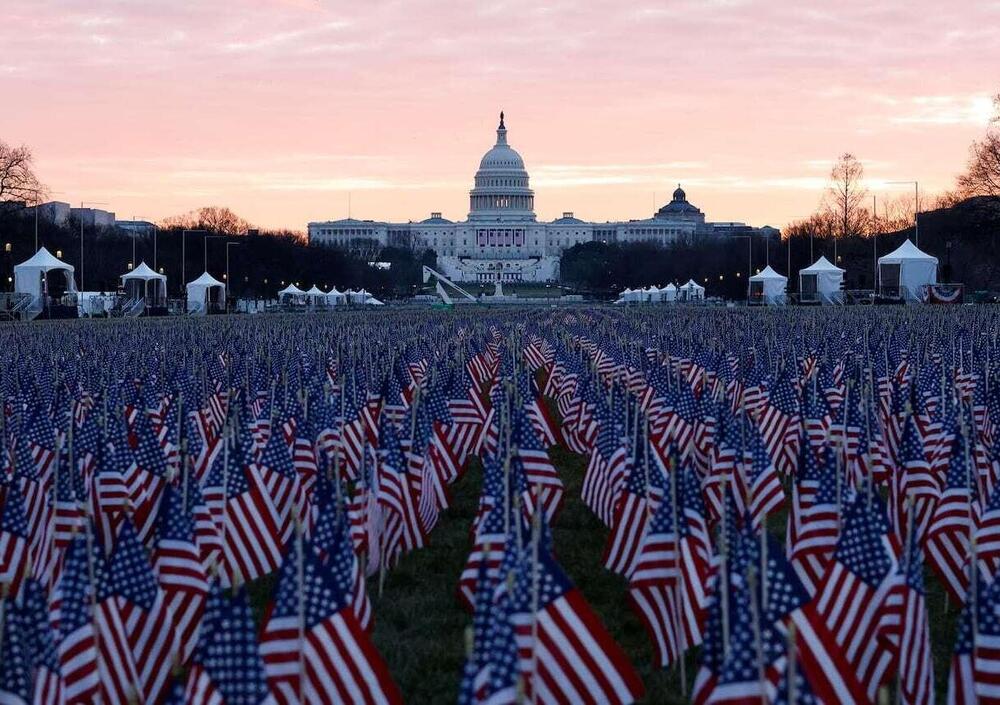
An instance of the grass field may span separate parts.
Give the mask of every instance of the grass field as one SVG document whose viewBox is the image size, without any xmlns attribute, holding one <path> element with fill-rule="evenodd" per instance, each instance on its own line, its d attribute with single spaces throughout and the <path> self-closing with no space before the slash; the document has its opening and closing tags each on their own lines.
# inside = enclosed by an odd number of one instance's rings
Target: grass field
<svg viewBox="0 0 1000 705">
<path fill-rule="evenodd" d="M 474 460 L 466 474 L 452 488 L 452 504 L 431 534 L 429 546 L 408 555 L 385 578 L 382 596 L 378 595 L 378 576 L 368 582 L 375 609 L 374 643 L 387 662 L 408 703 L 421 704 L 455 703 L 464 654 L 465 631 L 472 618 L 459 605 L 454 592 L 470 548 L 469 529 L 477 506 L 481 483 L 480 467 Z M 648 692 L 642 703 L 659 704 L 686 703 L 678 668 L 665 671 L 651 667 L 653 653 L 643 625 L 628 604 L 626 581 L 602 567 L 601 560 L 607 530 L 579 498 L 586 463 L 582 457 L 558 448 L 550 452 L 566 486 L 563 507 L 552 528 L 556 556 L 638 670 Z M 953 605 L 946 607 L 945 594 L 938 580 L 928 571 L 926 584 L 934 653 L 937 702 L 944 703 L 947 686 L 947 671 L 960 611 Z M 250 587 L 257 620 L 271 586 L 271 580 L 262 580 Z M 768 529 L 783 538 L 784 514 L 771 517 Z M 688 654 L 686 670 L 689 690 L 696 670 L 695 649 Z"/>
</svg>

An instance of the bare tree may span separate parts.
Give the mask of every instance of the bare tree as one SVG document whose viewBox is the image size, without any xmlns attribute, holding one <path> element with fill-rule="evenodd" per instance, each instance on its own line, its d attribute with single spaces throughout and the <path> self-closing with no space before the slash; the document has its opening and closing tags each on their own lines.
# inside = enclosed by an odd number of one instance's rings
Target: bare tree
<svg viewBox="0 0 1000 705">
<path fill-rule="evenodd" d="M 1000 93 L 994 96 L 995 115 L 991 120 L 991 126 L 982 140 L 974 141 L 971 146 L 966 172 L 960 175 L 957 180 L 958 190 L 963 197 L 985 196 L 1000 197 Z"/>
<path fill-rule="evenodd" d="M 864 168 L 855 156 L 849 153 L 843 153 L 831 171 L 831 183 L 827 195 L 827 204 L 834 220 L 834 237 L 844 238 L 863 234 L 871 218 L 865 207 L 867 191 L 863 184 Z"/>
<path fill-rule="evenodd" d="M 225 235 L 242 235 L 252 228 L 251 224 L 228 208 L 212 206 L 200 208 L 194 211 L 180 215 L 168 217 L 161 222 L 161 227 L 168 228 L 200 229 Z"/>
<path fill-rule="evenodd" d="M 33 170 L 33 158 L 30 150 L 27 146 L 13 147 L 0 140 L 0 201 L 14 200 L 29 202 L 38 202 L 43 194 L 44 189 L 38 180 Z"/>
</svg>

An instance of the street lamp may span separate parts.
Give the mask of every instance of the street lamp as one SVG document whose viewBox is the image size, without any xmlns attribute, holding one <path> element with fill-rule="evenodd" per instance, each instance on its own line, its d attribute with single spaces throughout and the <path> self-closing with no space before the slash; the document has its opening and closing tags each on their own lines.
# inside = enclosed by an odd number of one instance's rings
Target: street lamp
<svg viewBox="0 0 1000 705">
<path fill-rule="evenodd" d="M 918 219 L 919 207 L 919 186 L 918 181 L 891 181 L 886 184 L 895 185 L 913 185 L 915 190 L 914 218 L 915 232 L 915 245 L 919 248 L 919 223 Z"/>
</svg>

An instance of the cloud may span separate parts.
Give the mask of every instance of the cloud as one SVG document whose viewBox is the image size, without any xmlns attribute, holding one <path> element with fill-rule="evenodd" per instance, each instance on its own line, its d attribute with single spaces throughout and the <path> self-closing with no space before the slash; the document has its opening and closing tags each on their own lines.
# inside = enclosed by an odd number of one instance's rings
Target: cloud
<svg viewBox="0 0 1000 705">
<path fill-rule="evenodd" d="M 898 112 L 889 116 L 889 121 L 897 124 L 920 125 L 947 125 L 966 124 L 983 126 L 987 125 L 994 114 L 994 106 L 991 96 L 983 94 L 964 96 L 918 96 L 901 101 L 897 101 L 893 104 Z"/>
</svg>

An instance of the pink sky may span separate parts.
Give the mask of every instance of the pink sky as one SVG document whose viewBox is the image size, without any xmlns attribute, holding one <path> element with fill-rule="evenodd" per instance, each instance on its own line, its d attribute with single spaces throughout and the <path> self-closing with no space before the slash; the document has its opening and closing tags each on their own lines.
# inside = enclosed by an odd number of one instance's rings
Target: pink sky
<svg viewBox="0 0 1000 705">
<path fill-rule="evenodd" d="M 227 205 L 259 226 L 303 229 L 307 221 L 344 217 L 350 191 L 352 216 L 415 221 L 436 210 L 458 220 L 468 213 L 467 193 L 482 153 L 493 144 L 498 110 L 505 109 L 510 142 L 524 156 L 535 191 L 538 217 L 549 220 L 567 210 L 594 221 L 648 216 L 679 182 L 710 219 L 782 225 L 817 206 L 833 159 L 850 150 L 864 162 L 874 192 L 891 195 L 906 191 L 885 181 L 918 179 L 927 193 L 947 188 L 965 162 L 969 142 L 983 133 L 991 112 L 990 95 L 1000 90 L 1000 1 L 789 2 L 738 0 L 476 0 L 330 2 L 323 0 L 0 0 L 0 140 L 33 147 L 39 174 L 58 200 L 106 202 L 119 216 L 158 219 L 205 205 Z"/>
</svg>

